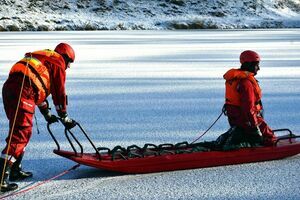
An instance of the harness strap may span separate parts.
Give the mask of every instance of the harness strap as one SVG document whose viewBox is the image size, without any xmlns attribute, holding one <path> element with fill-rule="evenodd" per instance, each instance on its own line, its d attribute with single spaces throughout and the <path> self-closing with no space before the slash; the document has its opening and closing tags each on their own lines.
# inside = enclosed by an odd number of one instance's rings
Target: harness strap
<svg viewBox="0 0 300 200">
<path fill-rule="evenodd" d="M 31 71 L 33 72 L 38 79 L 42 85 L 43 88 L 46 94 L 49 94 L 49 92 L 46 86 L 46 85 L 42 79 L 40 75 L 33 66 L 28 63 L 28 66 Z M 26 62 L 22 61 L 17 62 L 25 65 L 26 65 Z"/>
</svg>

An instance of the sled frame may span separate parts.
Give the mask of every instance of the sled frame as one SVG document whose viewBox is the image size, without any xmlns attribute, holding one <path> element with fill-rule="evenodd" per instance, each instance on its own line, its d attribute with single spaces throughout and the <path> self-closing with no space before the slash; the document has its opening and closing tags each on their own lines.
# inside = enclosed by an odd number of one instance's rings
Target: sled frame
<svg viewBox="0 0 300 200">
<path fill-rule="evenodd" d="M 75 154 L 75 156 L 82 157 L 83 153 L 83 147 L 82 145 L 75 136 L 73 132 L 69 129 L 65 128 L 64 131 L 65 136 L 67 139 L 71 147 Z M 99 160 L 101 160 L 101 155 L 99 151 L 100 150 L 103 148 L 96 148 L 96 147 L 86 132 L 81 125 L 77 122 L 76 121 L 76 125 L 81 131 L 81 132 L 89 142 L 95 151 L 97 156 L 99 157 Z M 47 127 L 47 129 L 50 135 L 54 141 L 57 147 L 57 151 L 59 151 L 61 150 L 60 145 L 58 141 L 50 128 L 50 124 L 48 122 Z M 70 136 L 72 137 L 78 146 L 80 150 L 80 152 L 79 154 L 75 147 L 75 146 L 70 138 Z"/>
</svg>

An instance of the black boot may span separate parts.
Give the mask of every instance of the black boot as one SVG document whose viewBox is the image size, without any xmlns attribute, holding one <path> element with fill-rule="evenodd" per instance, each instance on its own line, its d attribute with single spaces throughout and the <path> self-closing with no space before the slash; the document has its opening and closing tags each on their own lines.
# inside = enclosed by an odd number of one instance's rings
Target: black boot
<svg viewBox="0 0 300 200">
<path fill-rule="evenodd" d="M 0 181 L 2 180 L 1 187 L 1 193 L 2 193 L 15 190 L 19 187 L 18 186 L 16 183 L 9 183 L 8 179 L 10 172 L 10 167 L 8 162 L 7 160 L 6 165 L 4 169 L 5 159 L 1 158 L 0 159 L 0 171 L 1 175 L 0 176 L 1 180 Z M 2 176 L 3 174 L 3 178 Z"/>
<path fill-rule="evenodd" d="M 13 164 L 11 168 L 11 170 L 9 178 L 10 181 L 17 181 L 24 180 L 24 179 L 32 177 L 34 175 L 30 172 L 26 172 L 22 170 L 21 162 L 23 157 L 23 153 Z"/>
</svg>

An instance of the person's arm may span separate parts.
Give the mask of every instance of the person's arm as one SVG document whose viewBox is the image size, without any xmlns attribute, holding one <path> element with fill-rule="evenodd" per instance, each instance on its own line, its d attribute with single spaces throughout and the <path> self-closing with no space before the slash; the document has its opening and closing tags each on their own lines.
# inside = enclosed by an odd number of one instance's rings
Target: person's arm
<svg viewBox="0 0 300 200">
<path fill-rule="evenodd" d="M 62 67 L 54 65 L 52 66 L 51 81 L 51 91 L 53 102 L 55 106 L 55 108 L 59 116 L 62 117 L 63 114 L 67 113 L 67 100 L 65 88 L 66 73 L 64 68 Z"/>
<path fill-rule="evenodd" d="M 65 85 L 66 75 L 65 69 L 62 65 L 62 67 L 54 65 L 53 64 L 52 71 L 51 91 L 53 102 L 54 103 L 58 116 L 62 119 L 62 123 L 66 126 L 65 127 L 69 129 L 73 128 L 76 124 L 76 121 L 68 117 L 67 110 L 67 97 L 65 89 Z"/>
<path fill-rule="evenodd" d="M 254 128 L 258 126 L 258 124 L 257 113 L 255 104 L 256 102 L 256 98 L 254 90 L 252 83 L 248 80 L 246 79 L 244 79 L 240 81 L 238 90 L 239 90 L 241 97 L 241 109 L 243 117 L 245 120 L 246 126 L 248 126 L 250 128 Z"/>
<path fill-rule="evenodd" d="M 58 122 L 58 120 L 56 116 L 51 114 L 49 104 L 47 99 L 39 105 L 38 106 L 39 109 L 42 114 L 47 122 L 50 124 L 57 122 Z"/>
</svg>

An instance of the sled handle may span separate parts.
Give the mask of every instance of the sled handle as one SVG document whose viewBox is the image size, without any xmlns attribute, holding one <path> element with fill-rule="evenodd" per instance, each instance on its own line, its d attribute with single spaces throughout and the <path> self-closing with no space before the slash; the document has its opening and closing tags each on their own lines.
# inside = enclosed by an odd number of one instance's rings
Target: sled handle
<svg viewBox="0 0 300 200">
<path fill-rule="evenodd" d="M 81 154 L 83 153 L 83 149 L 82 146 L 77 139 L 69 129 L 65 128 L 65 135 L 71 146 L 76 156 L 77 156 L 77 152 L 74 146 L 67 133 L 67 131 L 69 131 L 71 135 L 76 142 L 79 146 L 81 150 Z M 54 141 L 57 147 L 57 150 L 60 151 L 60 146 L 58 142 L 51 129 L 50 128 L 51 123 L 47 123 L 47 128 L 50 135 Z M 61 121 L 61 120 L 59 117 L 58 119 Z"/>
<path fill-rule="evenodd" d="M 81 151 L 81 155 L 83 152 L 83 148 L 82 146 L 74 135 L 70 130 L 70 129 L 65 128 L 65 135 L 73 150 L 76 156 L 78 155 L 78 154 L 74 146 L 67 133 L 68 132 L 70 133 L 73 138 L 79 146 Z M 50 135 L 54 141 L 57 147 L 57 150 L 60 151 L 60 146 L 58 142 L 50 128 L 51 123 L 47 123 L 47 128 Z M 61 118 L 57 118 L 59 119 L 60 122 L 61 120 Z"/>
<path fill-rule="evenodd" d="M 76 125 L 80 128 L 82 132 L 88 140 L 89 141 L 91 145 L 94 149 L 96 153 L 99 157 L 100 161 L 101 159 L 101 155 L 96 147 L 90 138 L 87 134 L 86 132 L 81 125 L 77 122 L 76 121 Z"/>
<path fill-rule="evenodd" d="M 76 157 L 78 154 L 71 140 L 68 135 L 68 131 L 72 137 L 78 145 L 80 148 L 80 153 L 82 156 L 83 152 L 83 148 L 79 141 L 77 139 L 74 135 L 70 130 L 70 129 L 65 128 L 65 135 L 71 146 L 71 147 L 73 150 L 75 154 Z M 76 124 L 77 126 L 77 121 Z"/>
<path fill-rule="evenodd" d="M 286 128 L 282 128 L 284 129 L 277 129 L 273 130 L 273 133 L 277 132 L 281 132 L 285 131 L 289 132 L 289 135 L 292 136 L 293 134 L 291 130 Z"/>
<path fill-rule="evenodd" d="M 276 146 L 279 141 L 289 139 L 290 143 L 292 143 L 292 140 L 290 139 L 300 138 L 300 136 L 298 136 L 292 133 L 293 132 L 289 129 L 285 128 L 283 129 L 279 129 L 273 130 L 274 134 L 276 132 L 281 132 L 285 131 L 289 132 L 289 135 L 281 137 L 280 137 L 276 140 L 275 144 Z"/>
<path fill-rule="evenodd" d="M 69 129 L 65 128 L 65 134 L 71 146 L 71 147 L 73 150 L 75 154 L 76 157 L 78 154 L 78 153 L 75 148 L 71 140 L 68 135 L 69 132 L 70 134 L 75 141 L 78 145 L 80 148 L 80 153 L 82 157 L 83 153 L 83 148 L 81 144 L 75 136 L 71 131 L 71 129 Z M 76 126 L 78 126 L 81 131 L 88 140 L 89 141 L 91 145 L 94 149 L 96 153 L 99 157 L 99 159 L 101 159 L 101 155 L 96 147 L 89 137 L 86 132 L 81 125 L 77 122 L 76 121 Z"/>
<path fill-rule="evenodd" d="M 60 151 L 60 146 L 58 142 L 50 128 L 50 123 L 47 123 L 47 129 L 50 135 L 54 141 L 57 147 L 57 150 Z"/>
<path fill-rule="evenodd" d="M 75 136 L 70 130 L 70 129 L 65 128 L 65 135 L 73 150 L 76 157 L 78 154 L 78 153 L 75 148 L 72 141 L 71 140 L 68 134 L 69 133 L 78 145 L 80 148 L 80 153 L 82 156 L 83 152 L 83 148 L 81 144 Z M 96 147 L 89 137 L 86 132 L 81 125 L 77 122 L 76 121 L 76 126 L 78 126 L 81 131 L 88 140 L 96 152 L 96 153 L 99 157 L 100 161 L 101 159 L 101 155 Z M 60 152 L 60 146 L 58 142 L 50 128 L 50 123 L 47 123 L 47 128 L 50 135 L 56 144 L 58 152 L 59 150 Z M 62 122 L 61 119 L 62 118 L 58 118 L 59 121 Z"/>
</svg>

